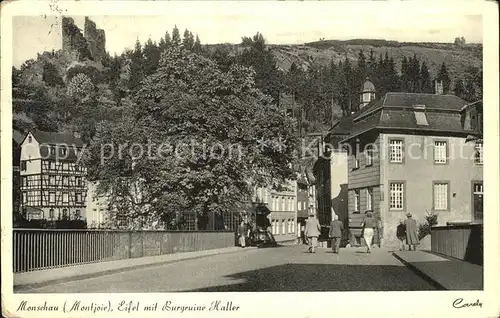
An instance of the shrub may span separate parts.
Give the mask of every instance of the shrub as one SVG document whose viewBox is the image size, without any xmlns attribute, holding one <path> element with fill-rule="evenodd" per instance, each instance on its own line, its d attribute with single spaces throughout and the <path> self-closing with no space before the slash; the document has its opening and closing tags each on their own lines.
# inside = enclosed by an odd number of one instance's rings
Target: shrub
<svg viewBox="0 0 500 318">
<path fill-rule="evenodd" d="M 418 236 L 419 240 L 423 239 L 423 238 L 431 233 L 431 227 L 437 224 L 438 224 L 438 214 L 431 211 L 432 212 L 427 212 L 426 216 L 425 217 L 425 222 L 420 223 L 418 226 Z"/>
</svg>

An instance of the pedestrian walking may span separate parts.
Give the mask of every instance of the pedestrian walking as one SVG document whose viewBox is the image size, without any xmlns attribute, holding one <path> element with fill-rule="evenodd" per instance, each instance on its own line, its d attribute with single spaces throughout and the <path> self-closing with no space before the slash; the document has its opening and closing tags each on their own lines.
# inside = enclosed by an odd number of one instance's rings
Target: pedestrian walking
<svg viewBox="0 0 500 318">
<path fill-rule="evenodd" d="M 416 250 L 416 246 L 419 242 L 418 238 L 417 225 L 416 221 L 413 219 L 411 213 L 407 213 L 407 218 L 404 222 L 406 227 L 406 243 L 409 247 L 410 252 L 411 250 L 415 251 Z"/>
<path fill-rule="evenodd" d="M 400 251 L 404 251 L 405 249 L 406 231 L 406 225 L 404 224 L 404 220 L 401 219 L 397 228 L 396 234 L 399 242 L 399 249 Z"/>
<path fill-rule="evenodd" d="M 362 229 L 363 237 L 367 246 L 367 253 L 371 253 L 371 247 L 374 234 L 377 223 L 376 219 L 373 216 L 371 212 L 367 212 L 365 217 L 362 223 Z"/>
<path fill-rule="evenodd" d="M 315 253 L 315 250 L 317 243 L 319 235 L 320 235 L 321 229 L 318 219 L 315 217 L 314 213 L 310 213 L 309 217 L 306 221 L 305 230 L 305 235 L 308 239 L 308 252 L 313 253 Z"/>
<path fill-rule="evenodd" d="M 247 227 L 247 225 L 244 220 L 242 220 L 239 227 L 239 243 L 242 248 L 244 248 L 246 245 Z"/>
<path fill-rule="evenodd" d="M 338 215 L 334 215 L 334 219 L 331 221 L 329 233 L 329 237 L 331 240 L 331 245 L 333 253 L 334 253 L 338 254 L 339 252 L 340 243 L 342 235 L 343 226 L 342 222 L 338 219 Z"/>
</svg>

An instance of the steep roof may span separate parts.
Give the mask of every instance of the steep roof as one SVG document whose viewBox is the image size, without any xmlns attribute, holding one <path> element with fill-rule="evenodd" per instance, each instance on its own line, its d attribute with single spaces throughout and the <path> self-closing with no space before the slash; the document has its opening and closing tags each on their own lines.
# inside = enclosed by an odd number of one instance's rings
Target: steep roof
<svg viewBox="0 0 500 318">
<path fill-rule="evenodd" d="M 432 109 L 449 110 L 458 111 L 468 104 L 466 101 L 454 95 L 438 95 L 434 94 L 412 93 L 393 93 L 391 92 L 386 94 L 383 100 L 383 106 L 386 107 L 394 106 L 399 107 L 412 107 L 415 105 L 425 105 L 426 109 Z"/>
<path fill-rule="evenodd" d="M 58 145 L 58 144 L 71 146 L 82 147 L 84 142 L 79 138 L 75 137 L 74 135 L 70 133 L 52 132 L 48 132 L 37 130 L 31 132 L 32 134 L 39 143 L 42 144 Z"/>
<path fill-rule="evenodd" d="M 350 134 L 345 140 L 352 138 L 373 129 L 393 129 L 404 130 L 408 129 L 413 132 L 420 131 L 426 131 L 434 133 L 454 133 L 465 134 L 471 132 L 464 129 L 461 120 L 460 110 L 467 104 L 467 102 L 453 95 L 437 95 L 414 93 L 387 93 L 381 100 L 371 103 L 360 111 L 354 118 Z M 426 106 L 423 110 L 427 119 L 428 125 L 420 125 L 417 123 L 414 106 L 421 105 Z"/>
<path fill-rule="evenodd" d="M 368 77 L 367 77 L 365 81 L 361 87 L 361 92 L 375 92 L 375 88 L 374 84 L 370 81 Z"/>
</svg>

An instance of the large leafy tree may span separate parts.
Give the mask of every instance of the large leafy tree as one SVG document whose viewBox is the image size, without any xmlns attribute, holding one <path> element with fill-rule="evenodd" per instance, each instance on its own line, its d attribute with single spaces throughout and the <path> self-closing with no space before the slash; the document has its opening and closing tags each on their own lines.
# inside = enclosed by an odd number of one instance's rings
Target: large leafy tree
<svg viewBox="0 0 500 318">
<path fill-rule="evenodd" d="M 95 139 L 91 145 L 87 162 L 90 175 L 100 181 L 100 191 L 110 194 L 111 205 L 118 211 L 126 211 L 126 217 L 133 219 L 151 220 L 158 219 L 169 222 L 180 214 L 194 212 L 199 216 L 216 211 L 231 211 L 249 191 L 249 184 L 281 185 L 285 178 L 291 177 L 294 146 L 297 142 L 293 127 L 295 123 L 266 96 L 255 87 L 253 71 L 249 68 L 233 64 L 227 71 L 222 71 L 214 61 L 188 51 L 179 46 L 167 50 L 162 57 L 158 71 L 144 80 L 134 99 L 134 103 L 127 107 L 121 121 L 117 124 L 102 124 Z M 107 149 L 105 164 L 100 165 L 100 149 Z M 148 151 L 140 154 L 140 147 Z M 112 144 L 115 152 L 111 155 Z M 121 156 L 116 152 L 121 148 Z"/>
</svg>

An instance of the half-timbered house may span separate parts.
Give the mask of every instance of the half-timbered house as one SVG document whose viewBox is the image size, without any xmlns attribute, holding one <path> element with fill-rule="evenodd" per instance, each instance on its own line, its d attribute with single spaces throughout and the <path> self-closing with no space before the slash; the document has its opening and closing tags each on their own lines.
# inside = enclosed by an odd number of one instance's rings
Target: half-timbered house
<svg viewBox="0 0 500 318">
<path fill-rule="evenodd" d="M 83 146 L 83 142 L 72 134 L 37 131 L 28 132 L 21 145 L 20 164 L 21 192 L 21 211 L 27 219 L 45 219 L 50 220 L 71 219 L 85 219 L 86 198 L 87 194 L 86 175 L 86 168 L 79 164 L 79 159 Z"/>
</svg>

